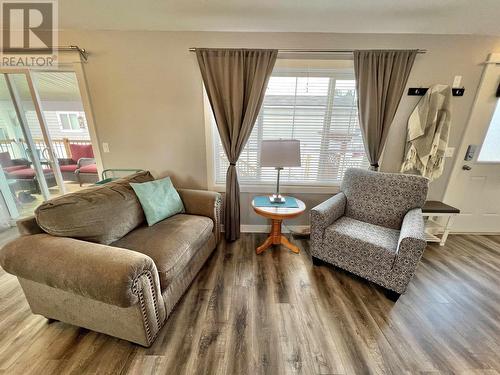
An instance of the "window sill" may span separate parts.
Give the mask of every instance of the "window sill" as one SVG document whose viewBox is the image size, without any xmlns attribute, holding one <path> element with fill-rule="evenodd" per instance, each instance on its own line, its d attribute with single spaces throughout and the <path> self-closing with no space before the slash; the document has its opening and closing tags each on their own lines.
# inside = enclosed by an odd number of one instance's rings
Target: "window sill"
<svg viewBox="0 0 500 375">
<path fill-rule="evenodd" d="M 280 193 L 285 194 L 303 193 L 308 194 L 334 194 L 340 192 L 340 185 L 317 186 L 311 185 L 284 185 L 280 187 Z M 276 185 L 240 185 L 240 193 L 275 193 Z M 225 185 L 214 185 L 210 187 L 210 191 L 211 190 L 223 193 L 225 192 Z"/>
</svg>

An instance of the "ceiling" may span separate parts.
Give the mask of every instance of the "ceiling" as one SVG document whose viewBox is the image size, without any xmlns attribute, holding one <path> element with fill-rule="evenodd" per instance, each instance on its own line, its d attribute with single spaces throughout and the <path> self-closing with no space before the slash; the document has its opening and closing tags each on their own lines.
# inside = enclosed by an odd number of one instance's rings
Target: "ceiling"
<svg viewBox="0 0 500 375">
<path fill-rule="evenodd" d="M 55 73 L 45 72 L 37 72 L 33 74 L 35 83 L 39 96 L 42 101 L 81 101 L 76 77 L 75 73 L 69 72 L 59 72 Z M 31 96 L 26 78 L 23 74 L 9 74 L 12 83 L 15 87 L 21 99 L 21 100 L 31 102 Z M 4 77 L 0 74 L 0 101 L 11 101 L 9 90 Z"/>
<path fill-rule="evenodd" d="M 253 31 L 310 32 L 375 33 L 473 34 L 490 35 L 500 35 L 500 0 L 317 0 L 143 0 L 65 0 L 59 2 L 60 28 L 67 29 L 121 30 L 204 31 Z"/>
</svg>

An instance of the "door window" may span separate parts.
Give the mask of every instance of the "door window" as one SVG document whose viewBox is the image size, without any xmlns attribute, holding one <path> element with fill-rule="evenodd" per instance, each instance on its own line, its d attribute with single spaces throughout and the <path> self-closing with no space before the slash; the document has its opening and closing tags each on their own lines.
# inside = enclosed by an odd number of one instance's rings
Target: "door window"
<svg viewBox="0 0 500 375">
<path fill-rule="evenodd" d="M 496 108 L 489 126 L 488 130 L 478 157 L 478 162 L 500 162 L 500 100 L 497 100 Z"/>
</svg>

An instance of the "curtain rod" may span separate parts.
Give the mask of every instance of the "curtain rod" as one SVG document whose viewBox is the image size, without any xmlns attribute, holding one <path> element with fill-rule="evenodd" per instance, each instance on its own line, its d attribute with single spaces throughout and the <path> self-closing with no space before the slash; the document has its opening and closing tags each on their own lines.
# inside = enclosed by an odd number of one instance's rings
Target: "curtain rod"
<svg viewBox="0 0 500 375">
<path fill-rule="evenodd" d="M 50 48 L 31 48 L 27 49 L 21 48 L 13 48 L 5 49 L 4 52 L 13 53 L 21 53 L 42 52 L 52 52 L 53 50 L 62 51 L 77 51 L 83 59 L 83 60 L 87 62 L 89 54 L 86 49 L 80 47 L 76 45 L 71 45 L 69 46 L 61 46 Z"/>
<path fill-rule="evenodd" d="M 352 49 L 324 49 L 326 50 L 318 49 L 278 49 L 278 53 L 337 53 L 344 54 L 342 53 L 349 54 L 354 52 L 354 50 Z M 428 53 L 426 49 L 417 49 L 417 53 L 422 54 Z M 198 49 L 197 48 L 192 47 L 188 49 L 190 52 L 194 52 Z"/>
</svg>

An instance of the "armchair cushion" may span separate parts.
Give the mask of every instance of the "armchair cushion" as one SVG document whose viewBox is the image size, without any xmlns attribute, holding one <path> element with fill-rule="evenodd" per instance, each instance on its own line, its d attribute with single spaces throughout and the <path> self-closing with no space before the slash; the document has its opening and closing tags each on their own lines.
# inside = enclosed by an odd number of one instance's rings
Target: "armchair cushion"
<svg viewBox="0 0 500 375">
<path fill-rule="evenodd" d="M 136 229 L 111 245 L 114 246 L 132 250 L 145 254 L 152 258 L 155 263 L 158 270 L 162 290 L 165 290 L 169 285 L 184 269 L 197 251 L 208 242 L 211 249 L 214 247 L 214 238 L 212 231 L 214 224 L 210 218 L 203 216 L 199 216 L 182 214 L 178 214 L 162 221 L 152 226 L 143 226 Z"/>
<path fill-rule="evenodd" d="M 21 179 L 31 179 L 35 178 L 37 172 L 33 169 L 28 167 L 29 168 L 24 167 L 26 168 L 16 170 L 9 172 L 9 176 L 10 178 Z M 47 168 L 43 169 L 43 171 L 44 175 L 52 174 L 52 170 Z"/>
<path fill-rule="evenodd" d="M 76 164 L 62 164 L 64 165 L 60 165 L 60 168 L 61 172 L 75 172 L 78 167 L 78 165 Z"/>
<path fill-rule="evenodd" d="M 19 170 L 25 169 L 28 168 L 24 165 L 14 165 L 12 166 L 4 167 L 3 169 L 6 173 L 10 173 Z"/>
<path fill-rule="evenodd" d="M 85 158 L 80 158 L 77 163 L 79 169 L 83 168 L 84 167 L 91 165 L 95 165 L 96 163 L 95 159 L 94 158 L 90 158 L 84 157 Z"/>
<path fill-rule="evenodd" d="M 373 273 L 376 278 L 386 274 L 390 271 L 395 259 L 400 234 L 398 230 L 387 228 L 364 222 L 344 216 L 325 229 L 324 245 L 323 249 L 328 254 L 319 254 L 321 259 L 334 259 L 338 266 L 345 267 L 362 276 L 364 276 L 369 273 Z"/>
<path fill-rule="evenodd" d="M 71 159 L 75 161 L 76 162 L 78 162 L 80 158 L 94 158 L 93 150 L 91 144 L 77 144 L 71 143 L 70 142 L 69 147 L 71 154 Z"/>
<path fill-rule="evenodd" d="M 376 172 L 352 168 L 347 170 L 342 183 L 341 189 L 347 197 L 346 216 L 366 222 L 394 229 L 400 229 L 405 215 L 409 210 L 423 206 L 426 199 L 428 187 L 428 180 L 420 176 L 395 173 L 388 173 Z"/>
<path fill-rule="evenodd" d="M 91 164 L 83 166 L 78 169 L 79 173 L 88 173 L 97 174 L 97 165 L 95 164 Z"/>
</svg>

